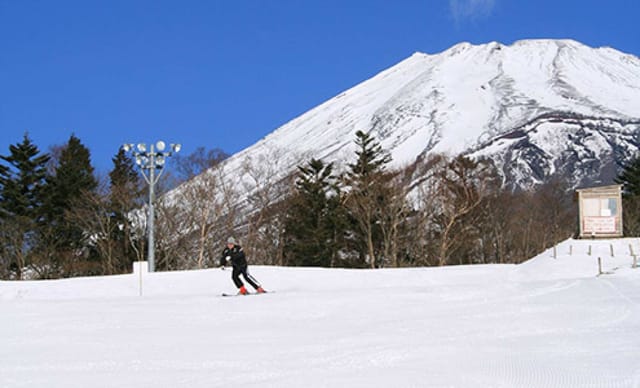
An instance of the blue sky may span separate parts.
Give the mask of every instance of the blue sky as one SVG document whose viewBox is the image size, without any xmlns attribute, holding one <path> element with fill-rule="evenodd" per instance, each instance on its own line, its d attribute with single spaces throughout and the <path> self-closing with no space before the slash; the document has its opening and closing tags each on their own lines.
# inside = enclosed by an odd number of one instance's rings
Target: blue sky
<svg viewBox="0 0 640 388">
<path fill-rule="evenodd" d="M 138 1 L 0 0 L 0 155 L 7 155 L 9 145 L 20 142 L 26 130 L 41 150 L 66 142 L 73 132 L 91 150 L 93 165 L 104 174 L 112 168 L 111 160 L 123 142 L 181 142 L 185 155 L 202 146 L 234 153 L 248 147 L 278 127 L 328 99 L 417 52 L 438 53 L 462 41 L 478 44 L 493 41 L 510 44 L 517 40 L 535 38 L 571 38 L 593 47 L 608 46 L 640 57 L 640 2 L 633 0 L 536 0 L 266 0 Z"/>
</svg>

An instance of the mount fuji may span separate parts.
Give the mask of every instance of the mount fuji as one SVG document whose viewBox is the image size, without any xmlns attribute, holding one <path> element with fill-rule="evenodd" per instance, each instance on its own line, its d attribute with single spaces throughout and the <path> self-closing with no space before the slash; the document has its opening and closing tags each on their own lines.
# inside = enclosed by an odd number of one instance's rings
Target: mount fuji
<svg viewBox="0 0 640 388">
<path fill-rule="evenodd" d="M 567 178 L 573 187 L 596 183 L 610 184 L 622 164 L 635 156 L 640 144 L 640 58 L 607 47 L 592 48 L 572 40 L 522 40 L 509 45 L 493 42 L 480 45 L 460 43 L 439 54 L 417 53 L 286 123 L 253 145 L 226 160 L 225 171 L 243 175 L 242 167 L 247 159 L 273 163 L 275 175 L 283 175 L 312 158 L 342 164 L 353 158 L 355 133 L 360 130 L 372 134 L 393 158 L 392 167 L 406 166 L 418 158 L 440 153 L 492 159 L 501 174 L 505 187 L 526 188 L 542 183 L 557 175 Z"/>
</svg>

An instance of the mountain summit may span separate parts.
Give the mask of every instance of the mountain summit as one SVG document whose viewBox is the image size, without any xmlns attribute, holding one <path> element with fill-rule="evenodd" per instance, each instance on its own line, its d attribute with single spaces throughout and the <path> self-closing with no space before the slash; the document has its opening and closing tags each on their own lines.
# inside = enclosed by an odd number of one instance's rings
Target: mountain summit
<svg viewBox="0 0 640 388">
<path fill-rule="evenodd" d="M 352 158 L 355 134 L 359 130 L 371 133 L 393 157 L 393 166 L 400 166 L 433 153 L 491 158 L 497 164 L 507 186 L 526 187 L 543 182 L 557 174 L 569 176 L 574 186 L 597 182 L 610 182 L 620 164 L 634 156 L 640 143 L 640 58 L 607 47 L 592 48 L 572 40 L 522 40 L 507 46 L 496 42 L 479 45 L 460 43 L 436 55 L 417 53 L 290 121 L 255 144 L 230 158 L 226 165 L 233 170 L 240 167 L 245 158 L 267 158 L 277 150 L 281 172 L 290 171 L 311 157 L 332 161 L 344 161 Z"/>
</svg>

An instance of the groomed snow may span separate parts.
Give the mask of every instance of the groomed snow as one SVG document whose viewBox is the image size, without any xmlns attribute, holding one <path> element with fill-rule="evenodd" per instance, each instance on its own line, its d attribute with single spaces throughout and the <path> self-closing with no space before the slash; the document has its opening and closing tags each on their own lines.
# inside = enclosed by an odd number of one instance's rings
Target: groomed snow
<svg viewBox="0 0 640 388">
<path fill-rule="evenodd" d="M 223 298 L 221 292 L 234 292 L 229 271 L 210 270 L 144 274 L 140 296 L 140 275 L 25 282 L 0 282 L 0 387 L 315 387 L 640 387 L 640 268 L 633 269 L 630 249 L 640 254 L 640 239 L 589 241 L 569 240 L 552 249 L 521 265 L 487 265 L 405 269 L 353 270 L 251 266 L 252 274 L 276 293 L 258 296 Z M 597 256 L 602 258 L 604 275 L 598 276 Z"/>
</svg>

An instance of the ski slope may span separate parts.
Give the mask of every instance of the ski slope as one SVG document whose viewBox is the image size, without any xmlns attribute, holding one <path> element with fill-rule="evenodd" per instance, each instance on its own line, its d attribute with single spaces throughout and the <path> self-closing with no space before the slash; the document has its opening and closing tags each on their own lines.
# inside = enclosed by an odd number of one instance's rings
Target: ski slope
<svg viewBox="0 0 640 388">
<path fill-rule="evenodd" d="M 251 266 L 252 274 L 276 293 L 246 297 L 222 298 L 221 293 L 234 291 L 229 272 L 218 269 L 48 281 L 0 282 L 0 387 L 286 387 L 640 387 L 640 268 L 633 269 L 630 251 L 640 253 L 639 239 L 599 240 L 569 240 L 548 251 L 520 265 L 488 265 L 401 269 L 355 270 Z M 597 257 L 601 257 L 605 274 L 598 276 Z"/>
</svg>

